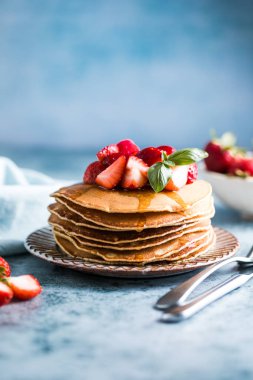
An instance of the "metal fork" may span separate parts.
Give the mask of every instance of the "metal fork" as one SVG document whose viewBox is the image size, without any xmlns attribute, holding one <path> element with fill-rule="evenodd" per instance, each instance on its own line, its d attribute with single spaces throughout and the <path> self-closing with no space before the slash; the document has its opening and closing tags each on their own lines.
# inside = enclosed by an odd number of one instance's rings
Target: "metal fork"
<svg viewBox="0 0 253 380">
<path fill-rule="evenodd" d="M 246 256 L 233 257 L 223 261 L 217 264 L 214 264 L 207 268 L 197 274 L 165 294 L 165 295 L 158 299 L 154 307 L 159 310 L 167 310 L 169 307 L 177 305 L 182 305 L 187 298 L 199 284 L 200 284 L 209 276 L 217 270 L 221 268 L 230 263 L 234 262 L 238 263 L 240 268 L 245 268 L 253 265 L 253 245 L 250 250 Z"/>
</svg>

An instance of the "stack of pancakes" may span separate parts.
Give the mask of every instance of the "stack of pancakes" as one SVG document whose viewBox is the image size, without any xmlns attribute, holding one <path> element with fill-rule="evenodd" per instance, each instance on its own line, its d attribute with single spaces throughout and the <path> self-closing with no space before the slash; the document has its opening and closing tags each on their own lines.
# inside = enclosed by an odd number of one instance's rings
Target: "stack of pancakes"
<svg viewBox="0 0 253 380">
<path fill-rule="evenodd" d="M 147 188 L 131 191 L 121 190 L 105 190 L 95 185 L 79 184 L 59 189 L 52 195 L 57 202 L 49 206 L 50 215 L 49 222 L 52 227 L 55 239 L 60 249 L 69 255 L 83 259 L 84 261 L 111 264 L 143 265 L 147 263 L 165 261 L 186 260 L 206 252 L 215 243 L 215 236 L 210 219 L 214 214 L 214 210 L 211 185 L 204 181 L 197 181 L 190 185 L 186 185 L 177 192 L 164 191 L 155 194 L 152 189 Z"/>
</svg>

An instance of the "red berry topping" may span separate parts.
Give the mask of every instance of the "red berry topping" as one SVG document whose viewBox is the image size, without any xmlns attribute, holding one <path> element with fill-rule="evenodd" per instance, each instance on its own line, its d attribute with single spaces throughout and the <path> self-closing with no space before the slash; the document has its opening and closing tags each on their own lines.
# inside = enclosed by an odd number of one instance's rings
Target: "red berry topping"
<svg viewBox="0 0 253 380">
<path fill-rule="evenodd" d="M 121 156 L 97 176 L 96 181 L 97 184 L 105 188 L 110 189 L 114 188 L 121 180 L 123 176 L 126 164 L 126 158 L 125 156 Z"/>
<path fill-rule="evenodd" d="M 120 153 L 113 153 L 104 158 L 103 163 L 104 166 L 107 167 L 109 166 L 121 156 L 123 155 Z"/>
<path fill-rule="evenodd" d="M 126 156 L 127 157 L 132 155 L 136 155 L 140 150 L 140 149 L 132 140 L 128 139 L 124 140 L 123 140 L 117 143 L 117 148 L 118 146 L 119 151 L 121 154 Z"/>
<path fill-rule="evenodd" d="M 196 163 L 189 165 L 188 171 L 187 184 L 190 184 L 196 181 L 198 176 L 198 167 Z"/>
<path fill-rule="evenodd" d="M 13 297 L 13 292 L 11 288 L 4 283 L 2 282 L 0 282 L 0 306 L 2 306 L 9 303 Z"/>
<path fill-rule="evenodd" d="M 223 173 L 229 172 L 228 171 L 230 167 L 233 162 L 234 158 L 230 151 L 228 150 L 223 149 L 218 143 L 212 142 L 210 142 L 206 145 L 205 150 L 209 155 L 206 159 L 205 157 L 205 163 L 208 170 Z"/>
<path fill-rule="evenodd" d="M 92 163 L 87 167 L 83 177 L 83 182 L 87 184 L 95 184 L 96 177 L 104 170 L 105 170 L 105 166 L 99 161 L 96 161 Z"/>
<path fill-rule="evenodd" d="M 36 296 L 41 293 L 42 289 L 42 288 L 38 280 L 32 275 L 22 275 L 20 276 L 14 277 L 10 277 L 8 280 L 8 284 L 11 288 L 13 292 L 15 297 L 21 300 L 27 300 L 32 298 Z"/>
<path fill-rule="evenodd" d="M 119 147 L 115 144 L 111 144 L 101 149 L 97 154 L 97 158 L 103 163 L 104 161 L 107 157 L 116 153 L 119 153 Z"/>
<path fill-rule="evenodd" d="M 123 188 L 130 189 L 135 189 L 143 187 L 147 182 L 147 177 L 148 165 L 141 159 L 135 156 L 130 156 L 127 162 L 127 163 L 124 176 L 122 180 L 121 185 Z"/>
<path fill-rule="evenodd" d="M 170 146 L 160 146 L 157 148 L 161 151 L 163 151 L 168 155 L 169 155 L 175 152 L 176 150 L 174 147 Z"/>
<path fill-rule="evenodd" d="M 8 263 L 4 258 L 0 257 L 0 278 L 3 277 L 9 277 L 11 273 L 11 271 L 10 267 Z"/>
<path fill-rule="evenodd" d="M 180 166 L 176 166 L 172 167 L 172 176 L 168 182 L 165 188 L 167 190 L 172 191 L 176 191 L 183 187 L 187 182 L 188 171 L 188 167 L 187 165 L 184 165 Z"/>
<path fill-rule="evenodd" d="M 157 162 L 161 162 L 162 161 L 162 157 L 161 150 L 157 148 L 153 147 L 149 147 L 140 151 L 137 155 L 137 157 L 138 157 L 144 161 L 148 166 L 151 166 Z"/>
</svg>

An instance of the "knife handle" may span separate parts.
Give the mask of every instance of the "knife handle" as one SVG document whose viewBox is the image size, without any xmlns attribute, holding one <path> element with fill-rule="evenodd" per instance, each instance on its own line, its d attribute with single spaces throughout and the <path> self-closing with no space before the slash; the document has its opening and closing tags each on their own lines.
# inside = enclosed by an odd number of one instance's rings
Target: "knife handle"
<svg viewBox="0 0 253 380">
<path fill-rule="evenodd" d="M 171 307 L 162 314 L 161 321 L 166 322 L 178 322 L 186 319 L 192 316 L 214 301 L 222 297 L 233 290 L 237 289 L 248 281 L 252 276 L 247 274 L 240 274 L 235 276 L 230 279 L 225 281 L 221 284 L 204 293 L 198 297 L 193 300 L 181 305 Z"/>
<path fill-rule="evenodd" d="M 174 305 L 179 304 L 184 302 L 197 286 L 201 284 L 204 280 L 217 270 L 232 262 L 237 262 L 240 266 L 244 267 L 251 266 L 253 263 L 252 259 L 253 253 L 253 245 L 245 257 L 244 256 L 240 257 L 238 256 L 227 259 L 219 263 L 214 264 L 208 267 L 168 292 L 160 298 L 153 307 L 159 310 L 165 310 Z"/>
</svg>

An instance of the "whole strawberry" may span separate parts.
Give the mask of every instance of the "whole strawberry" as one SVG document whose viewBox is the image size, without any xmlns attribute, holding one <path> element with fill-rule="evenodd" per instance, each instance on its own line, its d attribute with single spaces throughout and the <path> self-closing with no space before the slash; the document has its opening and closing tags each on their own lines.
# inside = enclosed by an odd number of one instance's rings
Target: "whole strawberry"
<svg viewBox="0 0 253 380">
<path fill-rule="evenodd" d="M 11 271 L 10 267 L 8 263 L 4 258 L 0 256 L 0 278 L 5 277 L 9 277 L 11 273 Z"/>
<path fill-rule="evenodd" d="M 205 163 L 208 170 L 221 173 L 226 173 L 230 170 L 229 169 L 233 162 L 234 158 L 230 151 L 228 150 L 223 149 L 222 146 L 215 142 L 209 142 L 204 149 L 209 155 L 206 159 L 205 157 Z"/>
<path fill-rule="evenodd" d="M 253 157 L 247 157 L 238 155 L 238 156 L 235 157 L 234 161 L 229 169 L 229 174 L 235 175 L 237 176 L 244 177 L 253 176 Z"/>
</svg>

